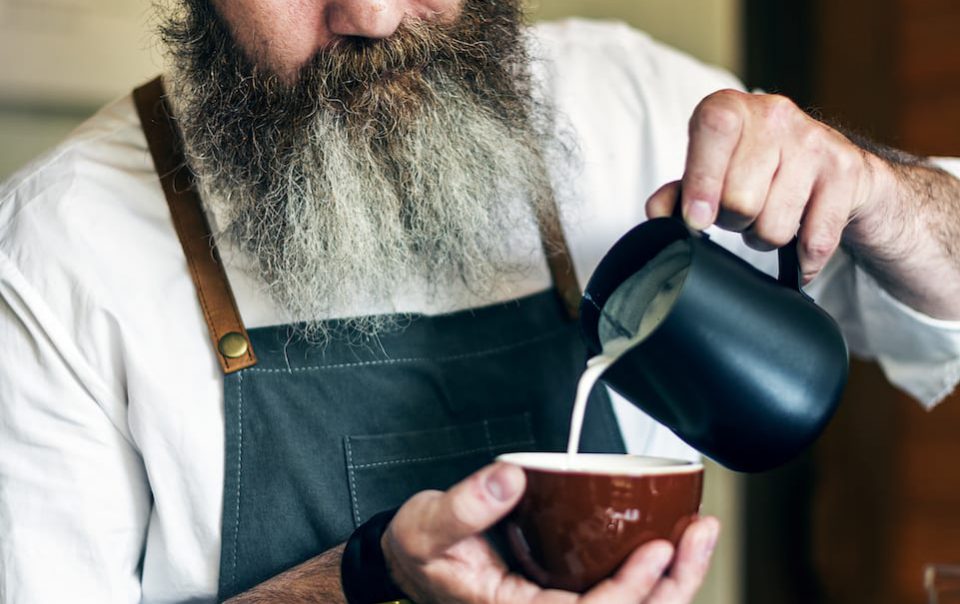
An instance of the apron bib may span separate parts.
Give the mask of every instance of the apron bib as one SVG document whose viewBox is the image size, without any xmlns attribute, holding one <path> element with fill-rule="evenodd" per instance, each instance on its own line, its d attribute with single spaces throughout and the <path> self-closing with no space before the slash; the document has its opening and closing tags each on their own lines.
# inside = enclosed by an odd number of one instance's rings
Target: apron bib
<svg viewBox="0 0 960 604">
<path fill-rule="evenodd" d="M 575 313 L 580 292 L 565 243 L 549 256 L 555 289 L 507 303 L 438 316 L 413 316 L 402 328 L 365 341 L 348 332 L 319 348 L 290 337 L 292 325 L 244 330 L 217 253 L 210 254 L 211 237 L 199 199 L 192 185 L 158 80 L 136 91 L 135 97 L 165 191 L 224 373 L 225 459 L 219 599 L 223 601 L 344 542 L 356 527 L 378 512 L 400 505 L 417 492 L 428 489 L 445 490 L 505 452 L 565 450 L 577 380 L 585 366 L 586 354 Z M 594 389 L 584 426 L 582 451 L 623 453 L 624 447 L 605 388 Z M 558 223 L 541 224 L 541 233 L 562 242 Z"/>
</svg>

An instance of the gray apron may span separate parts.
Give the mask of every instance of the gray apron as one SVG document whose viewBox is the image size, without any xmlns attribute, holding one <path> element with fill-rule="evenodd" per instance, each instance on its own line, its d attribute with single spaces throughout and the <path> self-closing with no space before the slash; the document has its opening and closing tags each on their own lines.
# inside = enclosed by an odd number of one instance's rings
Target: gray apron
<svg viewBox="0 0 960 604">
<path fill-rule="evenodd" d="M 571 303 L 579 296 L 565 244 L 550 262 L 556 288 L 511 302 L 439 316 L 415 316 L 400 329 L 364 342 L 359 334 L 348 333 L 319 348 L 290 337 L 292 325 L 243 330 L 241 323 L 223 336 L 222 316 L 209 313 L 212 289 L 230 290 L 221 266 L 218 278 L 196 279 L 204 270 L 198 263 L 220 259 L 209 251 L 210 234 L 183 233 L 185 203 L 171 199 L 170 191 L 182 197 L 183 186 L 172 184 L 166 190 L 219 355 L 225 361 L 245 355 L 253 360 L 240 368 L 225 366 L 224 407 L 226 439 L 219 600 L 227 599 L 344 542 L 357 526 L 379 511 L 399 506 L 414 494 L 427 488 L 444 490 L 508 451 L 564 451 L 577 381 L 587 359 Z M 605 389 L 595 389 L 585 421 L 582 450 L 623 453 L 623 443 Z M 179 143 L 155 139 L 173 137 L 175 128 L 157 128 L 169 112 L 161 104 L 159 82 L 137 91 L 137 99 L 156 163 L 175 152 Z M 158 165 L 159 173 L 173 180 L 184 162 L 172 160 L 170 172 Z M 190 246 L 186 240 L 199 236 L 206 246 Z M 541 227 L 555 234 L 557 224 Z M 227 338 L 242 344 L 234 351 Z"/>
</svg>

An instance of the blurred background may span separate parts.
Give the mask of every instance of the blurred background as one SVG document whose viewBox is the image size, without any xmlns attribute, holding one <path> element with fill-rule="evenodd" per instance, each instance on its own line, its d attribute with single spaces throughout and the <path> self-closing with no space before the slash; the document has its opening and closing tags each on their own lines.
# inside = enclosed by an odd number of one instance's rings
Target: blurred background
<svg viewBox="0 0 960 604">
<path fill-rule="evenodd" d="M 782 470 L 759 476 L 739 476 L 710 465 L 704 509 L 724 519 L 725 531 L 708 584 L 697 602 L 713 604 L 888 603 L 924 602 L 923 570 L 926 563 L 960 563 L 960 401 L 953 397 L 929 414 L 888 386 L 876 366 L 857 362 L 842 408 L 824 438 L 809 454 Z M 739 75 L 750 86 L 788 94 L 804 107 L 886 143 L 922 154 L 960 156 L 960 3 L 955 0 L 799 0 L 790 3 L 761 0 L 536 0 L 530 5 L 534 18 L 559 18 L 572 15 L 624 20 L 703 60 L 723 66 Z M 0 180 L 52 145 L 104 103 L 123 94 L 162 69 L 153 45 L 149 0 L 0 0 Z"/>
</svg>

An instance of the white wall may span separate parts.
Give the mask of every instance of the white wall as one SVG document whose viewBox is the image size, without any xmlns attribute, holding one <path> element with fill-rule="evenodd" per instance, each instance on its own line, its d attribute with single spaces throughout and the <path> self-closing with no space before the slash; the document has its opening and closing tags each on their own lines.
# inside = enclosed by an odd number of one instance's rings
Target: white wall
<svg viewBox="0 0 960 604">
<path fill-rule="evenodd" d="M 23 164 L 54 145 L 76 126 L 83 116 L 75 113 L 57 114 L 37 112 L 19 108 L 4 107 L 0 104 L 0 182 Z"/>
<path fill-rule="evenodd" d="M 570 15 L 578 15 L 596 18 L 623 20 L 665 42 L 688 52 L 705 61 L 725 67 L 737 73 L 741 72 L 741 0 L 529 0 L 530 6 L 540 18 L 555 18 Z"/>
<path fill-rule="evenodd" d="M 125 93 L 160 70 L 160 63 L 150 33 L 150 0 L 0 0 L 0 180 L 62 138 L 97 107 Z"/>
<path fill-rule="evenodd" d="M 153 51 L 150 0 L 0 0 L 0 102 L 27 104 L 38 101 L 50 104 L 95 106 L 126 92 L 129 88 L 158 70 L 160 61 Z"/>
</svg>

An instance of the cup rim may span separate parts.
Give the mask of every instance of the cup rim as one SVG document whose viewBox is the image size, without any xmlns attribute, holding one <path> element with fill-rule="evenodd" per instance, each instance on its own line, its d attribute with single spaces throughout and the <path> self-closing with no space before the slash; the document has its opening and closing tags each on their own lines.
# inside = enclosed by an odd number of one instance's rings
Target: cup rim
<svg viewBox="0 0 960 604">
<path fill-rule="evenodd" d="M 639 477 L 646 476 L 688 474 L 702 472 L 704 467 L 701 463 L 684 460 L 642 455 L 577 453 L 575 466 L 569 463 L 570 456 L 564 452 L 517 452 L 498 455 L 495 461 L 513 464 L 526 470 L 530 470 L 568 474 L 580 474 Z"/>
</svg>

